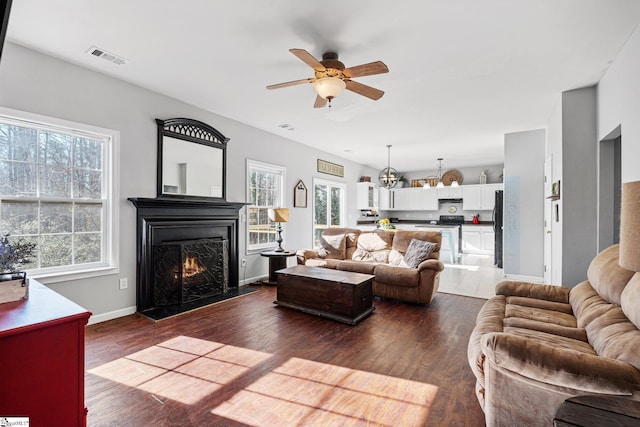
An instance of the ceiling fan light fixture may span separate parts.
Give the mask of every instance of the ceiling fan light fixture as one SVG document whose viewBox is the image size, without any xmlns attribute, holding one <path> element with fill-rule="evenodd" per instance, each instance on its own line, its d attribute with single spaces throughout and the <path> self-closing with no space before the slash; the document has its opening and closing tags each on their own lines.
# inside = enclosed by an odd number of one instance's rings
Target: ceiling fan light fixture
<svg viewBox="0 0 640 427">
<path fill-rule="evenodd" d="M 335 77 L 325 77 L 315 81 L 313 84 L 315 90 L 319 96 L 325 99 L 330 100 L 334 98 L 342 92 L 346 87 L 346 83 L 342 79 Z"/>
</svg>

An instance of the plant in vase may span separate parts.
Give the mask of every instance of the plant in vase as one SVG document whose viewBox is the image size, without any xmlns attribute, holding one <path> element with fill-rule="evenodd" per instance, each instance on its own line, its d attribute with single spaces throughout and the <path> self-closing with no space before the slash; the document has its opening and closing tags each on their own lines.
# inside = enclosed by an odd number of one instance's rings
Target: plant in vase
<svg viewBox="0 0 640 427">
<path fill-rule="evenodd" d="M 7 280 L 12 280 L 12 273 L 18 272 L 18 271 L 23 265 L 31 263 L 35 252 L 36 244 L 22 239 L 10 241 L 8 233 L 0 237 L 0 274 L 2 279 Z"/>
</svg>

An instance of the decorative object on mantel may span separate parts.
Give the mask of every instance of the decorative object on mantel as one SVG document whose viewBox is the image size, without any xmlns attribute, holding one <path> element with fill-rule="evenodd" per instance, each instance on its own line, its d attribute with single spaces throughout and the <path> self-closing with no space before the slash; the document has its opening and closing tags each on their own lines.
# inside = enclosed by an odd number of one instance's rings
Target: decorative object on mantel
<svg viewBox="0 0 640 427">
<path fill-rule="evenodd" d="M 281 235 L 282 231 L 281 223 L 286 223 L 289 219 L 289 208 L 276 208 L 274 209 L 268 209 L 268 216 L 271 221 L 277 223 L 277 233 L 276 242 L 278 243 L 278 247 L 273 252 L 284 252 L 284 248 L 282 246 L 282 242 L 283 240 Z"/>
<path fill-rule="evenodd" d="M 395 169 L 390 167 L 390 151 L 391 145 L 387 145 L 388 155 L 388 162 L 387 167 L 382 170 L 379 174 L 378 178 L 380 183 L 383 187 L 388 189 L 395 187 L 398 182 L 398 173 Z"/>
<path fill-rule="evenodd" d="M 301 179 L 299 180 L 294 189 L 294 200 L 293 207 L 297 207 L 306 208 L 307 206 L 307 188 Z"/>
<path fill-rule="evenodd" d="M 0 303 L 22 300 L 28 298 L 28 283 L 26 279 L 26 272 L 17 270 L 24 265 L 31 263 L 34 252 L 36 247 L 36 243 L 28 242 L 23 239 L 16 240 L 12 242 L 9 239 L 9 234 L 5 234 L 0 239 Z"/>
<path fill-rule="evenodd" d="M 559 200 L 560 198 L 560 180 L 557 181 L 552 183 L 551 188 L 551 195 L 546 198 L 549 199 L 553 201 Z"/>
<path fill-rule="evenodd" d="M 344 177 L 344 166 L 333 163 L 319 159 L 317 161 L 317 170 L 318 172 L 332 175 L 342 177 Z"/>
<path fill-rule="evenodd" d="M 196 120 L 184 118 L 174 118 L 165 120 L 156 119 L 158 136 L 157 171 L 157 196 L 197 200 L 195 199 L 208 200 L 213 199 L 226 200 L 226 150 L 229 139 L 212 126 Z M 187 181 L 187 176 L 196 178 Z"/>
</svg>

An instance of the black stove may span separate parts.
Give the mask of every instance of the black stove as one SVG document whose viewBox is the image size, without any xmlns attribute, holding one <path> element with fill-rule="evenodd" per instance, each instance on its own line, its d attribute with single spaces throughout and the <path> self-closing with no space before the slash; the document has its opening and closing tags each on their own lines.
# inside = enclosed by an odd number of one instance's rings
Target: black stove
<svg viewBox="0 0 640 427">
<path fill-rule="evenodd" d="M 462 215 L 440 215 L 438 223 L 440 225 L 463 225 L 464 223 L 464 216 Z"/>
</svg>

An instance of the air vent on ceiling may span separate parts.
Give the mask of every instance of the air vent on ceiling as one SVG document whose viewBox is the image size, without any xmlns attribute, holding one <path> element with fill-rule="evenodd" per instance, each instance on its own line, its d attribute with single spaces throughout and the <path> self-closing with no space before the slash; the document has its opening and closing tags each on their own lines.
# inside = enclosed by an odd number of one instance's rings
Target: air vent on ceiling
<svg viewBox="0 0 640 427">
<path fill-rule="evenodd" d="M 126 63 L 126 59 L 123 58 L 99 48 L 93 46 L 86 52 L 89 54 L 100 58 L 113 63 L 117 65 L 122 65 Z"/>
</svg>

